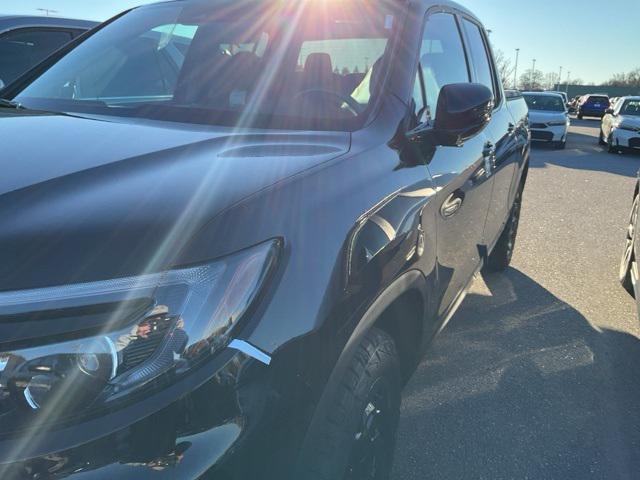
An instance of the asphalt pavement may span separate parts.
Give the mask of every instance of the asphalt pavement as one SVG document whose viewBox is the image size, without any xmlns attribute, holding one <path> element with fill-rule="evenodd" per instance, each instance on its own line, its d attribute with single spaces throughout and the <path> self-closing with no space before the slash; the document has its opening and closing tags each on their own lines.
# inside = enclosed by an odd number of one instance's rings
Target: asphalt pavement
<svg viewBox="0 0 640 480">
<path fill-rule="evenodd" d="M 639 479 L 640 475 L 640 329 L 633 301 L 618 284 L 617 274 L 640 154 L 610 155 L 597 144 L 599 120 L 573 120 L 566 151 L 534 147 L 515 254 L 510 270 L 478 278 L 465 302 L 442 334 L 438 337 L 404 391 L 393 480 L 528 479 Z"/>
</svg>

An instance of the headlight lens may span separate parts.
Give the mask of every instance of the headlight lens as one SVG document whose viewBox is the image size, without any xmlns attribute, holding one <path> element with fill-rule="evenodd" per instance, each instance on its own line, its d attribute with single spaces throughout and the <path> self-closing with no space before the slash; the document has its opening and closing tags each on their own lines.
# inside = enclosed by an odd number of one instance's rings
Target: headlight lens
<svg viewBox="0 0 640 480">
<path fill-rule="evenodd" d="M 23 340 L 0 346 L 0 424 L 3 416 L 19 408 L 41 411 L 49 416 L 58 417 L 107 404 L 157 380 L 171 381 L 182 375 L 227 345 L 231 331 L 253 303 L 275 262 L 279 243 L 272 241 L 212 263 L 147 275 L 81 284 L 40 289 L 0 293 L 0 322 L 36 316 L 44 327 L 40 338 L 30 338 L 25 348 Z M 103 319 L 89 335 L 83 332 L 81 322 L 73 314 L 88 312 L 95 317 L 95 312 L 102 312 Z M 67 320 L 74 327 L 53 337 L 46 333 L 47 325 Z"/>
</svg>

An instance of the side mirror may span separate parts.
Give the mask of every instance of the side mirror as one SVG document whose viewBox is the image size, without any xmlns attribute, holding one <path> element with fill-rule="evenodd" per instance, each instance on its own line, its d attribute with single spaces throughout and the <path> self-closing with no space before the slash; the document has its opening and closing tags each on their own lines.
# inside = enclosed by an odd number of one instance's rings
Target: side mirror
<svg viewBox="0 0 640 480">
<path fill-rule="evenodd" d="M 491 120 L 494 104 L 493 92 L 484 85 L 472 83 L 449 84 L 442 88 L 438 100 L 434 129 L 439 145 L 448 146 L 460 146 L 466 141 L 474 137 L 484 130 Z"/>
<path fill-rule="evenodd" d="M 614 113 L 614 109 L 612 108 L 607 108 L 605 111 L 606 114 L 610 114 L 613 115 Z"/>
</svg>

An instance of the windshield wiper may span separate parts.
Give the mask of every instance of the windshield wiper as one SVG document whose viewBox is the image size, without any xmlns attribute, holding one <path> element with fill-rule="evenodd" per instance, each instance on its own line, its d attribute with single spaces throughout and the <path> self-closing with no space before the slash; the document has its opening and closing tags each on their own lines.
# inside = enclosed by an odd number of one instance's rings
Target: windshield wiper
<svg viewBox="0 0 640 480">
<path fill-rule="evenodd" d="M 0 98 L 0 108 L 11 108 L 19 110 L 20 109 L 27 109 L 23 105 L 18 102 Z"/>
</svg>

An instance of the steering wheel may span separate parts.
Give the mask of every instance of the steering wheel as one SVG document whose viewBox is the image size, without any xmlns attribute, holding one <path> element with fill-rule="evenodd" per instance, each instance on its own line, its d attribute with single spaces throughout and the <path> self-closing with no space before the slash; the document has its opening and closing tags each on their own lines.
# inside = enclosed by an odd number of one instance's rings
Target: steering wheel
<svg viewBox="0 0 640 480">
<path fill-rule="evenodd" d="M 361 105 L 354 99 L 350 96 L 344 95 L 340 93 L 333 91 L 316 88 L 301 91 L 294 95 L 293 99 L 296 100 L 301 97 L 310 95 L 311 94 L 319 94 L 327 96 L 331 96 L 338 100 L 342 103 L 346 103 L 349 108 L 348 110 L 355 116 L 357 116 L 361 113 L 363 109 Z"/>
</svg>

